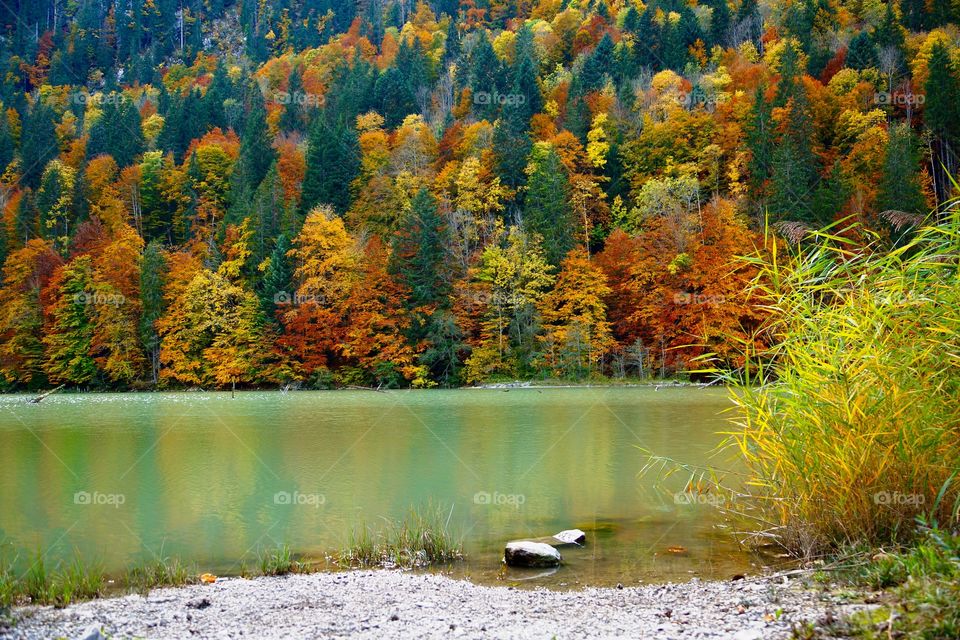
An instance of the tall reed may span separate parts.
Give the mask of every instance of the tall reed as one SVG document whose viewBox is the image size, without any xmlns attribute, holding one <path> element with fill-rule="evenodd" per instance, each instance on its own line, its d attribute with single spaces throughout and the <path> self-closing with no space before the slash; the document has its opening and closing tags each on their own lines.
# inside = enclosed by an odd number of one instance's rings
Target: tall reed
<svg viewBox="0 0 960 640">
<path fill-rule="evenodd" d="M 812 232 L 797 249 L 786 253 L 771 241 L 765 253 L 748 259 L 761 270 L 752 290 L 772 312 L 766 342 L 774 347 L 749 354 L 745 384 L 736 386 L 733 397 L 740 410 L 730 441 L 746 460 L 751 476 L 749 483 L 761 519 L 770 525 L 764 532 L 795 552 L 813 554 L 847 544 L 881 545 L 904 541 L 913 535 L 917 516 L 939 526 L 957 526 L 960 505 L 960 214 L 953 208 L 947 221 L 922 227 L 892 250 L 878 237 L 852 242 L 848 233 Z"/>
</svg>

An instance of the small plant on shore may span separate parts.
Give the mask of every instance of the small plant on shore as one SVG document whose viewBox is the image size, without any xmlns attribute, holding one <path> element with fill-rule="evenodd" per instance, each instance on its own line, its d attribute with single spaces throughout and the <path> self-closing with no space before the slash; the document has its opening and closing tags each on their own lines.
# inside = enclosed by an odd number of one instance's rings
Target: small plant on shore
<svg viewBox="0 0 960 640">
<path fill-rule="evenodd" d="M 449 526 L 450 515 L 438 507 L 430 506 L 423 509 L 412 509 L 406 518 L 400 521 L 386 521 L 385 525 L 375 529 L 368 526 L 363 526 L 353 531 L 349 547 L 334 555 L 332 559 L 337 565 L 355 567 L 393 567 L 408 568 L 453 562 L 463 559 L 462 539 L 451 533 Z"/>
<path fill-rule="evenodd" d="M 15 569 L 16 561 L 9 563 L 5 560 L 0 560 L 0 607 L 8 607 L 22 603 L 52 605 L 63 607 L 80 600 L 95 598 L 102 594 L 105 582 L 104 575 L 99 566 L 85 564 L 78 555 L 70 562 L 48 570 L 44 555 L 38 552 L 33 561 L 26 570 L 18 576 Z"/>
<path fill-rule="evenodd" d="M 824 576 L 831 584 L 851 587 L 857 590 L 866 588 L 877 592 L 872 598 L 878 606 L 855 614 L 842 623 L 842 636 L 876 640 L 907 637 L 928 640 L 954 640 L 960 637 L 960 533 L 951 533 L 920 524 L 916 540 L 912 546 L 884 551 L 850 552 L 830 576 Z M 823 637 L 814 633 L 811 638 Z"/>
<path fill-rule="evenodd" d="M 752 294 L 762 297 L 772 316 L 767 343 L 775 346 L 761 354 L 749 354 L 747 383 L 736 388 L 733 398 L 739 407 L 738 430 L 730 436 L 751 471 L 750 492 L 760 510 L 751 514 L 769 525 L 761 534 L 775 539 L 795 553 L 809 556 L 851 545 L 881 546 L 910 541 L 916 531 L 914 520 L 921 515 L 948 528 L 956 525 L 960 508 L 960 401 L 960 215 L 955 208 L 949 221 L 917 230 L 913 237 L 890 251 L 878 239 L 862 244 L 825 231 L 812 234 L 796 253 L 784 257 L 771 242 L 769 255 L 752 260 L 760 272 Z"/>
<path fill-rule="evenodd" d="M 168 586 L 181 586 L 193 582 L 192 574 L 179 558 L 159 558 L 154 561 L 136 566 L 126 572 L 121 581 L 128 590 L 144 593 L 153 588 Z"/>
<path fill-rule="evenodd" d="M 261 575 L 274 576 L 285 575 L 291 573 L 299 573 L 303 572 L 305 568 L 303 564 L 295 560 L 289 546 L 284 544 L 273 549 L 259 552 L 259 566 Z"/>
</svg>

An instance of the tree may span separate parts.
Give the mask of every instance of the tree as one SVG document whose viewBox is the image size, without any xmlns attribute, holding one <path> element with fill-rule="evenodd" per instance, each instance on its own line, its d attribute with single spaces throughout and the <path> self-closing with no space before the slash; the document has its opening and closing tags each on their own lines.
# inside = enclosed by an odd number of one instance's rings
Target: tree
<svg viewBox="0 0 960 640">
<path fill-rule="evenodd" d="M 266 112 L 262 95 L 257 85 L 251 84 L 247 91 L 249 107 L 241 137 L 239 167 L 237 174 L 240 186 L 239 191 L 251 193 L 258 187 L 266 175 L 274 161 L 276 155 L 272 147 L 268 129 L 266 123 Z"/>
<path fill-rule="evenodd" d="M 92 309 L 97 302 L 94 290 L 92 261 L 89 256 L 81 256 L 61 268 L 50 281 L 53 303 L 50 312 L 51 320 L 46 328 L 43 340 L 46 354 L 44 369 L 51 382 L 79 385 L 91 382 L 98 373 L 95 361 L 90 354 L 93 331 Z"/>
<path fill-rule="evenodd" d="M 540 330 L 538 306 L 554 279 L 538 239 L 515 227 L 511 227 L 507 235 L 486 247 L 474 276 L 477 285 L 476 294 L 486 299 L 479 339 L 465 364 L 467 382 L 478 382 L 497 375 L 528 375 L 533 372 L 538 344 L 536 337 Z"/>
<path fill-rule="evenodd" d="M 24 119 L 20 145 L 22 180 L 25 185 L 35 189 L 39 186 L 41 177 L 49 162 L 57 156 L 59 149 L 54 124 L 54 115 L 52 109 L 41 102 L 37 102 L 29 111 Z"/>
<path fill-rule="evenodd" d="M 538 308 L 543 320 L 544 335 L 539 339 L 543 342 L 544 365 L 556 375 L 580 379 L 599 370 L 603 357 L 614 345 L 610 324 L 607 320 L 604 300 L 612 291 L 607 284 L 603 271 L 593 264 L 583 250 L 574 249 L 564 259 L 554 287 L 541 301 Z"/>
<path fill-rule="evenodd" d="M 341 219 L 328 207 L 318 207 L 309 213 L 300 232 L 292 242 L 293 248 L 287 253 L 293 264 L 293 279 L 296 289 L 277 298 L 278 314 L 285 330 L 278 342 L 279 351 L 293 364 L 294 374 L 301 378 L 315 378 L 324 372 L 340 356 L 339 347 L 343 340 L 346 323 L 342 309 L 356 279 L 359 259 L 354 240 L 347 232 Z"/>
<path fill-rule="evenodd" d="M 77 221 L 74 217 L 75 191 L 77 177 L 74 169 L 58 160 L 52 160 L 44 171 L 36 202 L 40 215 L 40 229 L 44 236 L 53 242 L 62 253 L 66 253 L 68 243 Z"/>
<path fill-rule="evenodd" d="M 937 157 L 931 162 L 934 174 L 938 201 L 942 202 L 948 198 L 951 192 L 949 176 L 956 175 L 956 163 L 954 147 L 960 137 L 960 82 L 954 69 L 948 49 L 942 41 L 937 41 L 932 48 L 928 65 L 929 73 L 924 87 L 926 95 L 924 111 L 926 125 L 934 137 L 935 150 Z"/>
<path fill-rule="evenodd" d="M 329 205 L 341 215 L 350 207 L 350 186 L 359 171 L 359 149 L 355 132 L 339 120 L 328 121 L 322 113 L 315 120 L 311 128 L 306 163 L 306 173 L 304 178 L 301 200 L 301 210 L 307 212 L 319 205 Z"/>
<path fill-rule="evenodd" d="M 305 93 L 300 68 L 295 66 L 289 77 L 288 86 L 286 94 L 286 104 L 279 122 L 280 130 L 287 133 L 303 130 L 306 120 L 306 114 L 304 108 Z"/>
<path fill-rule="evenodd" d="M 145 145 L 139 113 L 131 101 L 120 94 L 109 94 L 102 99 L 101 114 L 90 128 L 90 138 L 87 148 L 87 158 L 93 158 L 101 154 L 109 154 L 121 168 L 133 164 L 137 156 L 144 151 Z"/>
<path fill-rule="evenodd" d="M 339 349 L 349 364 L 358 367 L 369 381 L 380 387 L 397 387 L 405 380 L 412 381 L 416 387 L 425 385 L 424 371 L 415 365 L 415 353 L 405 339 L 409 329 L 409 317 L 403 307 L 403 300 L 409 293 L 388 274 L 385 266 L 389 260 L 386 249 L 378 238 L 374 237 L 365 245 L 360 264 L 359 279 L 354 283 L 340 308 L 346 319 L 344 335 Z"/>
<path fill-rule="evenodd" d="M 193 275 L 186 281 L 173 277 L 166 284 L 168 311 L 156 324 L 161 341 L 160 360 L 160 380 L 203 386 L 213 385 L 220 387 L 259 382 L 269 376 L 270 351 L 258 298 L 241 277 L 244 264 L 250 255 L 249 244 L 252 232 L 244 225 L 227 229 L 225 258 L 216 271 L 196 265 L 192 270 Z"/>
<path fill-rule="evenodd" d="M 878 67 L 879 63 L 877 49 L 872 39 L 866 31 L 861 31 L 851 40 L 846 57 L 847 66 L 851 68 L 860 70 L 873 67 Z"/>
<path fill-rule="evenodd" d="M 140 271 L 140 287 L 142 311 L 138 326 L 141 344 L 147 355 L 152 375 L 152 381 L 155 385 L 159 382 L 160 360 L 160 339 L 156 325 L 158 320 L 163 316 L 165 309 L 163 294 L 166 280 L 165 275 L 167 263 L 161 243 L 153 240 L 146 247 L 143 254 Z"/>
<path fill-rule="evenodd" d="M 543 238 L 545 255 L 550 264 L 557 265 L 574 245 L 573 229 L 575 222 L 570 204 L 570 187 L 567 173 L 554 148 L 547 143 L 539 143 L 534 146 L 526 171 L 528 178 L 526 190 L 524 219 L 525 227 L 529 232 L 537 234 Z"/>
<path fill-rule="evenodd" d="M 919 215 L 924 214 L 928 209 L 919 179 L 920 169 L 920 154 L 917 138 L 906 123 L 892 126 L 889 131 L 889 137 L 884 158 L 883 173 L 881 177 L 877 202 L 877 211 L 894 210 Z"/>
</svg>

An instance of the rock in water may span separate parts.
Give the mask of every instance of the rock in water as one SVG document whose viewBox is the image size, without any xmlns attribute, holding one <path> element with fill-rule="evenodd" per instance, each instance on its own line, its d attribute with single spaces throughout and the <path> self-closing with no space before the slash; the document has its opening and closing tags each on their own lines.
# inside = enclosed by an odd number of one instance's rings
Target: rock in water
<svg viewBox="0 0 960 640">
<path fill-rule="evenodd" d="M 508 566 L 521 567 L 547 567 L 558 566 L 562 559 L 560 552 L 549 544 L 527 541 L 513 541 L 506 544 L 504 555 L 504 560 Z"/>
<path fill-rule="evenodd" d="M 584 545 L 586 538 L 585 533 L 579 529 L 574 529 L 570 530 L 564 530 L 552 536 L 561 543 L 566 544 Z"/>
</svg>

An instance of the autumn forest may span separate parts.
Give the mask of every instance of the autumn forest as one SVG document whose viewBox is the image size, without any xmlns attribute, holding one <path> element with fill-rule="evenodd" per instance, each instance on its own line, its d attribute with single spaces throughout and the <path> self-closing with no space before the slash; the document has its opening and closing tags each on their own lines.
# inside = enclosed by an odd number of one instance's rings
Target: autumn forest
<svg viewBox="0 0 960 640">
<path fill-rule="evenodd" d="M 744 343 L 762 347 L 765 306 L 746 293 L 756 271 L 739 257 L 803 243 L 807 232 L 835 224 L 896 246 L 955 194 L 960 136 L 960 8 L 949 0 L 464 0 L 144 0 L 17 0 L 0 4 L 0 208 L 0 262 L 0 387 L 9 391 L 56 385 L 91 389 L 302 386 L 434 387 L 507 380 L 671 377 L 697 370 L 706 354 L 725 367 L 738 367 Z"/>
</svg>

